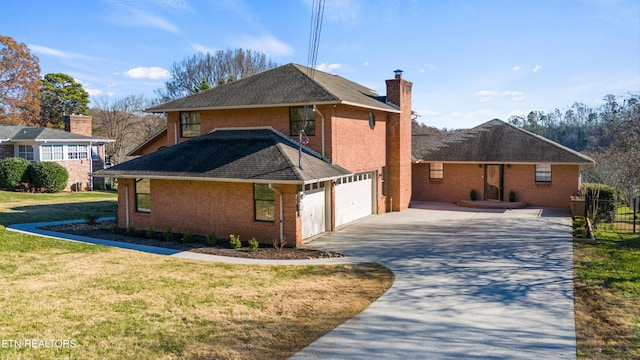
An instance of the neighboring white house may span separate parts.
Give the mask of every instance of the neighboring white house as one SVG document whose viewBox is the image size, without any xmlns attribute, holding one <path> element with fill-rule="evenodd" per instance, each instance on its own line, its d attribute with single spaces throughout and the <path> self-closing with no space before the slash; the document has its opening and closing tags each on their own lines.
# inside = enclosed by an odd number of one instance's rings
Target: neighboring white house
<svg viewBox="0 0 640 360">
<path fill-rule="evenodd" d="M 51 161 L 56 162 L 66 168 L 69 173 L 69 180 L 66 190 L 94 189 L 90 173 L 104 168 L 108 165 L 105 155 L 104 145 L 115 140 L 92 136 L 92 118 L 88 116 L 74 115 L 65 117 L 65 131 L 48 128 L 38 128 L 21 125 L 0 125 L 0 160 L 12 157 L 19 157 L 31 161 Z M 93 182 L 102 182 L 102 179 L 97 179 Z"/>
</svg>

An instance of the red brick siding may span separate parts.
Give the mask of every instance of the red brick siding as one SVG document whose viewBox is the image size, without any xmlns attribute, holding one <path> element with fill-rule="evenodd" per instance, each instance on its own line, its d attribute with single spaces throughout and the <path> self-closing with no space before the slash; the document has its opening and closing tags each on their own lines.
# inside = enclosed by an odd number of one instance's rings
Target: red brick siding
<svg viewBox="0 0 640 360">
<path fill-rule="evenodd" d="M 403 210 L 409 207 L 412 193 L 411 140 L 411 106 L 412 100 L 411 93 L 412 83 L 397 77 L 386 81 L 387 93 L 387 100 L 399 106 L 402 113 L 390 113 L 387 125 L 387 141 L 388 151 L 387 155 L 388 167 L 388 181 L 390 202 L 393 201 L 393 211 Z"/>
<path fill-rule="evenodd" d="M 65 127 L 65 131 L 77 134 L 88 136 L 92 136 L 92 116 L 76 115 L 66 115 L 63 120 Z"/>
<path fill-rule="evenodd" d="M 552 182 L 548 184 L 535 184 L 535 165 L 505 165 L 503 171 L 504 186 L 503 193 L 507 201 L 509 192 L 513 190 L 516 194 L 516 200 L 525 202 L 533 206 L 557 207 L 570 208 L 570 198 L 578 188 L 578 165 L 552 165 Z M 413 200 L 420 201 L 455 202 L 469 198 L 469 194 L 472 189 L 476 190 L 478 199 L 484 199 L 484 167 L 477 164 L 444 164 L 444 177 L 441 182 L 429 181 L 429 164 L 425 163 L 413 164 Z"/>
<path fill-rule="evenodd" d="M 14 145 L 0 145 L 0 160 L 7 158 L 15 157 L 14 156 Z"/>
<path fill-rule="evenodd" d="M 66 186 L 65 191 L 69 191 L 72 190 L 76 191 L 75 187 L 75 183 L 82 182 L 82 190 L 89 189 L 91 168 L 89 159 L 83 160 L 70 160 L 54 161 L 64 167 L 68 171 L 69 175 L 67 187 Z"/>
<path fill-rule="evenodd" d="M 280 227 L 279 220 L 279 194 L 275 194 L 274 202 L 276 222 L 262 222 L 254 220 L 254 209 L 253 184 L 247 183 L 163 180 L 151 179 L 151 213 L 139 213 L 135 211 L 135 194 L 134 179 L 119 179 L 118 220 L 121 227 L 126 227 L 125 192 L 129 192 L 129 215 L 130 225 L 138 229 L 153 227 L 162 232 L 170 227 L 177 233 L 183 233 L 190 230 L 199 235 L 215 234 L 220 238 L 228 238 L 230 234 L 238 234 L 244 241 L 254 237 L 262 243 L 271 244 L 274 238 L 279 238 Z M 274 185 L 274 188 L 283 193 L 284 197 L 284 235 L 290 246 L 301 246 L 301 220 L 296 212 L 297 185 Z"/>
<path fill-rule="evenodd" d="M 142 150 L 140 155 L 144 155 L 155 152 L 159 149 L 164 146 L 167 146 L 168 141 L 167 137 L 161 137 L 150 143 L 146 145 Z"/>
</svg>

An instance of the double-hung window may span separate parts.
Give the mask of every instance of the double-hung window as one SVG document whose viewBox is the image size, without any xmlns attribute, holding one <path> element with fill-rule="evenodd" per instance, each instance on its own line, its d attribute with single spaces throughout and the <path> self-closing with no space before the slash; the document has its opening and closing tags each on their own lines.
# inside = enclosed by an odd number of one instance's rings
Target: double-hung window
<svg viewBox="0 0 640 360">
<path fill-rule="evenodd" d="M 62 160 L 64 159 L 64 145 L 41 145 L 41 160 L 45 161 Z"/>
<path fill-rule="evenodd" d="M 34 160 L 34 153 L 33 146 L 29 145 L 18 145 L 18 157 L 23 158 L 27 160 L 32 161 Z"/>
<path fill-rule="evenodd" d="M 551 164 L 536 164 L 535 167 L 535 182 L 551 182 L 552 178 L 552 169 Z"/>
<path fill-rule="evenodd" d="M 290 107 L 290 132 L 291 136 L 295 136 L 299 135 L 300 131 L 303 130 L 305 135 L 310 136 L 315 136 L 315 114 L 312 107 L 308 106 L 300 106 L 296 107 Z"/>
<path fill-rule="evenodd" d="M 200 135 L 200 112 L 180 112 L 181 133 L 181 137 L 186 138 L 191 137 L 195 137 Z"/>
<path fill-rule="evenodd" d="M 147 212 L 145 213 L 151 212 L 150 205 L 150 179 L 146 178 L 142 178 L 140 179 L 136 179 L 135 185 L 136 207 L 136 212 Z"/>
<path fill-rule="evenodd" d="M 274 220 L 275 209 L 274 208 L 274 192 L 268 185 L 264 184 L 254 184 L 254 201 L 255 221 L 264 221 L 273 222 Z"/>
<path fill-rule="evenodd" d="M 68 145 L 68 159 L 78 159 L 83 160 L 88 158 L 88 156 L 87 145 Z"/>
<path fill-rule="evenodd" d="M 91 159 L 95 161 L 100 160 L 99 146 L 97 145 L 92 145 L 91 148 Z"/>
<path fill-rule="evenodd" d="M 434 162 L 436 163 L 429 163 L 429 179 L 432 180 L 442 180 L 443 178 L 443 163 L 439 162 Z"/>
</svg>

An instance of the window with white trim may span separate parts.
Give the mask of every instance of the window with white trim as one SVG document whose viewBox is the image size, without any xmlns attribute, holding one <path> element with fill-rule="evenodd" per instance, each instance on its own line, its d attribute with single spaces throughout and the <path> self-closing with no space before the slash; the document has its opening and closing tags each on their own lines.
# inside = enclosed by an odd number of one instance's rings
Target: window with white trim
<svg viewBox="0 0 640 360">
<path fill-rule="evenodd" d="M 33 146 L 31 145 L 18 145 L 18 157 L 23 158 L 27 160 L 32 161 L 34 160 L 34 153 Z"/>
<path fill-rule="evenodd" d="M 87 145 L 68 145 L 68 159 L 78 159 L 83 160 L 88 158 L 88 154 Z"/>
<path fill-rule="evenodd" d="M 41 145 L 41 160 L 45 161 L 62 160 L 64 159 L 64 145 Z"/>
<path fill-rule="evenodd" d="M 551 164 L 536 164 L 535 167 L 535 182 L 551 182 L 552 178 L 552 171 Z"/>
<path fill-rule="evenodd" d="M 443 163 L 439 162 L 434 162 L 436 163 L 429 163 L 429 179 L 432 180 L 442 180 L 443 178 Z"/>
<path fill-rule="evenodd" d="M 100 160 L 99 146 L 97 145 L 92 145 L 91 148 L 91 159 L 95 161 Z"/>
</svg>

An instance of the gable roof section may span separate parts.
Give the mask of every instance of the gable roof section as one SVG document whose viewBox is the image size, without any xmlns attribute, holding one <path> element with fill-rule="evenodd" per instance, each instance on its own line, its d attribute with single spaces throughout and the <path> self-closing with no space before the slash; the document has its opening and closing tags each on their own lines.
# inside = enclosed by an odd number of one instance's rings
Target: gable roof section
<svg viewBox="0 0 640 360">
<path fill-rule="evenodd" d="M 137 156 L 142 155 L 142 152 L 148 147 L 157 141 L 163 138 L 167 139 L 166 138 L 168 129 L 165 127 L 160 130 L 153 135 L 147 140 L 140 144 L 128 153 L 125 155 L 130 156 Z"/>
<path fill-rule="evenodd" d="M 499 120 L 495 119 L 471 129 L 464 130 L 453 133 L 430 134 L 412 135 L 412 153 L 414 162 L 427 162 L 431 161 L 440 162 L 505 163 L 544 163 L 590 165 L 595 165 L 595 161 L 587 156 L 550 140 Z"/>
<path fill-rule="evenodd" d="M 51 141 L 72 142 L 113 142 L 113 140 L 102 137 L 92 136 L 88 136 L 72 133 L 66 131 L 48 128 L 38 128 L 21 125 L 0 125 L 0 142 L 9 141 L 30 141 L 28 140 L 39 142 Z"/>
<path fill-rule="evenodd" d="M 313 79 L 307 75 L 309 68 L 291 63 L 236 81 L 232 82 L 147 109 L 148 112 L 157 113 L 175 111 L 186 111 L 287 106 L 311 104 L 343 104 L 398 113 L 398 108 L 385 102 L 375 91 L 339 76 L 315 70 Z"/>
<path fill-rule="evenodd" d="M 302 155 L 302 170 L 298 165 L 298 144 L 271 128 L 252 128 L 248 129 L 217 129 L 209 133 L 117 165 L 107 169 L 98 171 L 94 175 L 101 176 L 128 178 L 153 178 L 187 180 L 293 183 L 301 184 L 342 177 L 351 174 L 348 170 L 325 161 L 318 154 L 303 146 Z"/>
</svg>

